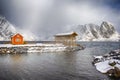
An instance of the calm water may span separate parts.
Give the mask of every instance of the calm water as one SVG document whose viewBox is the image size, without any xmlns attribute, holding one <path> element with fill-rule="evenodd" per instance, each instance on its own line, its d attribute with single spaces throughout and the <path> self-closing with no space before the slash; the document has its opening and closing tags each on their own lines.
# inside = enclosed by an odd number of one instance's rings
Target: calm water
<svg viewBox="0 0 120 80">
<path fill-rule="evenodd" d="M 80 44 L 86 45 L 86 49 L 84 50 L 72 53 L 32 53 L 28 54 L 10 55 L 0 55 L 0 80 L 113 80 L 115 79 L 111 79 L 105 75 L 98 72 L 95 68 L 91 63 L 92 59 L 93 59 L 93 55 L 101 55 L 107 53 L 111 50 L 117 49 L 120 48 L 120 43 L 118 42 L 90 42 L 86 43 L 81 42 Z"/>
</svg>

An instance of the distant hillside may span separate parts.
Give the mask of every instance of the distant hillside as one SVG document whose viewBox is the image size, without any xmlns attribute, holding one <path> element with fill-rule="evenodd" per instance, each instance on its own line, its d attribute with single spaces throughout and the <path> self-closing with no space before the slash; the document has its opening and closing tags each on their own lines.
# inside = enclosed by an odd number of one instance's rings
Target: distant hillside
<svg viewBox="0 0 120 80">
<path fill-rule="evenodd" d="M 68 31 L 74 31 L 78 33 L 79 35 L 77 38 L 77 40 L 82 41 L 119 41 L 120 40 L 120 36 L 118 32 L 116 31 L 114 26 L 110 23 L 104 21 L 103 23 L 102 21 L 102 24 L 100 26 L 95 24 L 88 24 L 82 25 L 72 26 L 72 29 Z"/>
<path fill-rule="evenodd" d="M 12 36 L 17 33 L 21 33 L 24 37 L 24 39 L 30 41 L 28 40 L 33 41 L 37 39 L 35 35 L 34 35 L 30 32 L 25 30 L 17 29 L 7 20 L 3 17 L 1 15 L 0 18 L 0 41 L 7 41 L 11 39 L 11 35 Z"/>
<path fill-rule="evenodd" d="M 10 37 L 16 33 L 16 30 L 13 26 L 13 25 L 8 22 L 5 18 L 0 16 L 0 40 L 8 40 L 12 38 Z"/>
</svg>

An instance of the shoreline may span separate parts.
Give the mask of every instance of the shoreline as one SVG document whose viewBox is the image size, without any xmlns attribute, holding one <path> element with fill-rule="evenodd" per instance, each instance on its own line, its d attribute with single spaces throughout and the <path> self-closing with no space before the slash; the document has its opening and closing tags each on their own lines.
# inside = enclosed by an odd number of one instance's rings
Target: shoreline
<svg viewBox="0 0 120 80">
<path fill-rule="evenodd" d="M 109 75 L 107 76 L 115 77 L 119 77 L 120 79 L 120 49 L 116 50 L 114 50 L 110 52 L 109 53 L 102 56 L 94 56 L 93 63 L 92 61 L 93 65 L 97 68 L 95 69 L 102 73 L 105 74 Z"/>
<path fill-rule="evenodd" d="M 19 45 L 5 44 L 0 44 L 0 53 L 3 54 L 9 54 L 14 53 L 14 54 L 19 53 L 23 53 L 38 52 L 42 53 L 45 52 L 69 52 L 81 50 L 84 48 L 81 46 L 71 46 L 73 47 L 67 46 L 62 45 L 64 44 L 56 43 L 37 43 L 35 44 L 27 44 Z"/>
</svg>

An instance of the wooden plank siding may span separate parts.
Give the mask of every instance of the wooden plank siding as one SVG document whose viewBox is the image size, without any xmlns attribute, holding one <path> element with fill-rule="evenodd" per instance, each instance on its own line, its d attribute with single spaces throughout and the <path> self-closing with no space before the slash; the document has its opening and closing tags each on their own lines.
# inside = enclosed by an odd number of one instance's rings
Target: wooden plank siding
<svg viewBox="0 0 120 80">
<path fill-rule="evenodd" d="M 67 46 L 77 46 L 76 41 L 76 39 L 77 33 L 74 32 L 70 34 L 65 35 L 67 34 L 63 35 L 65 34 L 59 35 L 55 35 L 55 41 L 58 43 L 62 43 Z"/>
</svg>

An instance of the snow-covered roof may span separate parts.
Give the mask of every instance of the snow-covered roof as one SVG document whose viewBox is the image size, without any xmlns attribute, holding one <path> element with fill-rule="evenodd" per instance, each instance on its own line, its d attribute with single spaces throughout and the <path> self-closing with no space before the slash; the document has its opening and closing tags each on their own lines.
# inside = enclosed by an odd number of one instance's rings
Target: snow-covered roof
<svg viewBox="0 0 120 80">
<path fill-rule="evenodd" d="M 79 35 L 75 32 L 70 32 L 66 33 L 61 33 L 54 35 L 57 36 L 64 36 L 73 35 L 77 35 L 75 36 Z"/>
<path fill-rule="evenodd" d="M 17 33 L 11 36 L 13 37 L 17 35 L 21 36 L 19 37 L 24 37 L 19 33 Z"/>
</svg>

